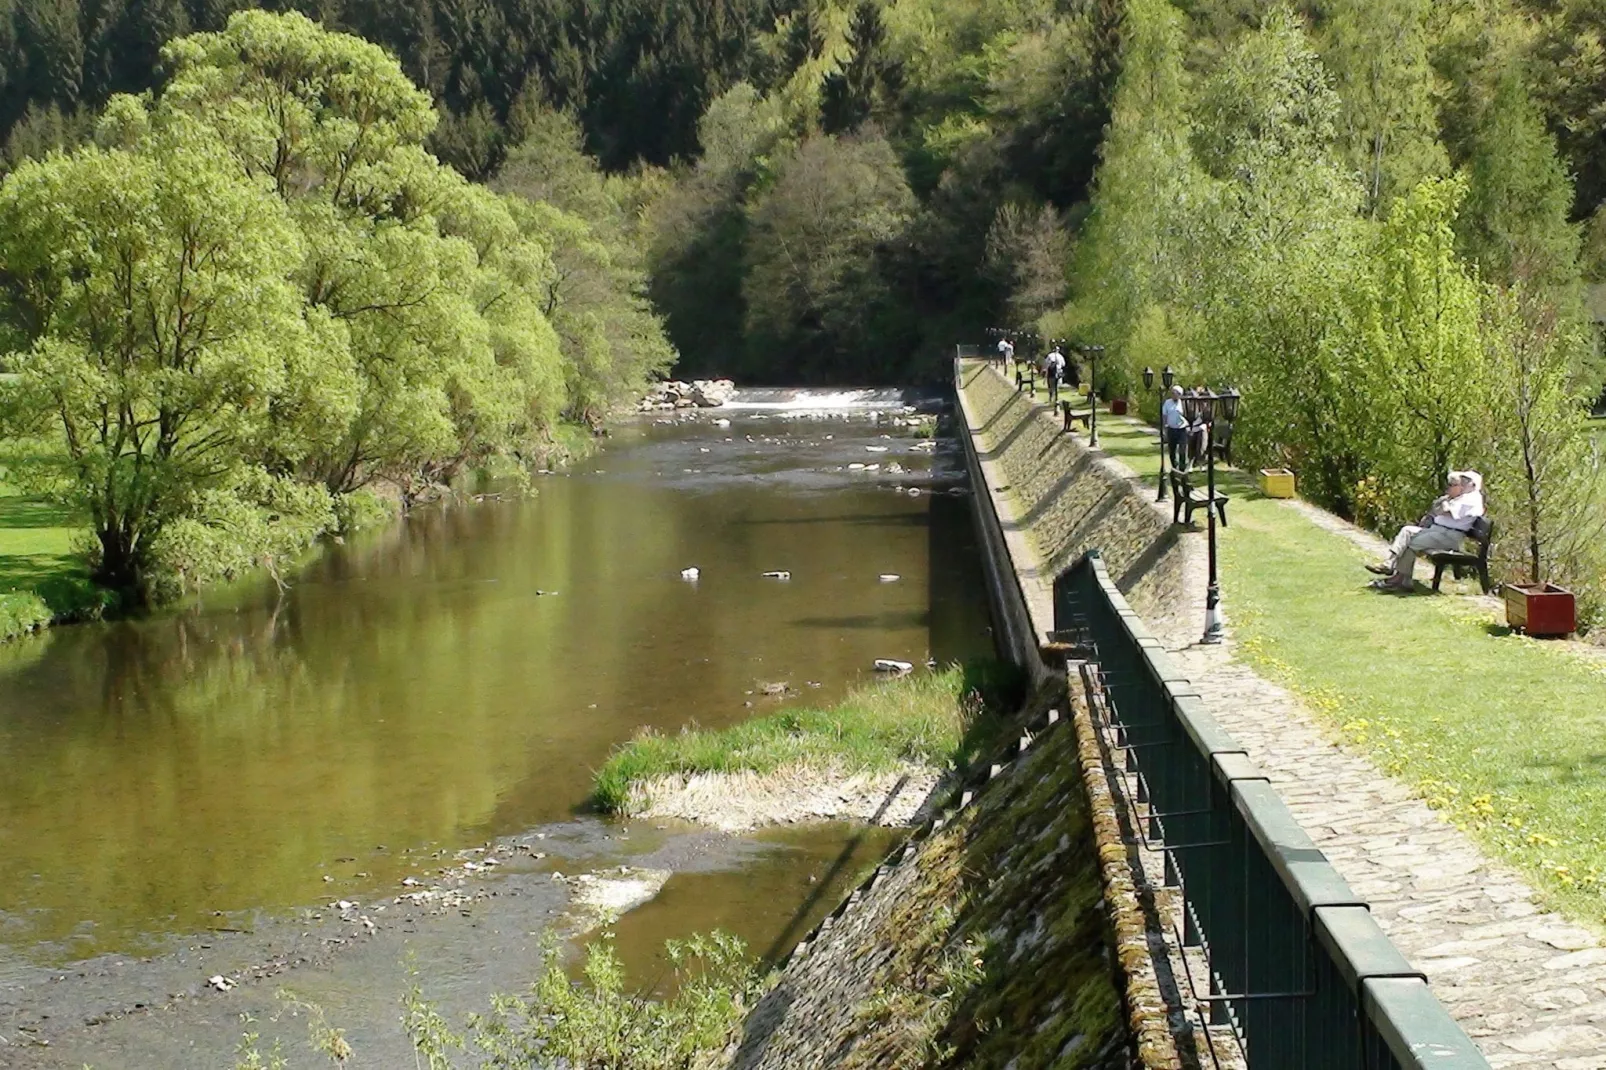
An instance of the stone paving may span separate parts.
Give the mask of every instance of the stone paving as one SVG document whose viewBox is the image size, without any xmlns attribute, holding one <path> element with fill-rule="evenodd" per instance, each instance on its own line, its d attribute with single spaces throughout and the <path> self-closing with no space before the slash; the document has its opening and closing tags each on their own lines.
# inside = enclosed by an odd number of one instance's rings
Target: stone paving
<svg viewBox="0 0 1606 1070">
<path fill-rule="evenodd" d="M 1150 624 L 1197 684 L 1217 720 L 1240 741 L 1264 770 L 1304 828 L 1357 893 L 1369 900 L 1379 924 L 1408 958 L 1427 975 L 1436 995 L 1496 1067 L 1606 1070 L 1606 946 L 1598 935 L 1538 906 L 1533 890 L 1507 866 L 1489 857 L 1469 838 L 1360 754 L 1342 748 L 1297 697 L 1258 675 L 1235 657 L 1231 635 L 1221 646 L 1201 647 L 1195 641 L 1203 623 L 1204 535 L 1189 533 L 1177 543 L 1193 604 Z M 1038 632 L 1052 627 L 1051 581 L 1006 494 L 995 496 Z M 1378 540 L 1324 513 L 1320 525 L 1373 549 Z M 1126 469 L 1112 457 L 1101 463 Z M 1053 420 L 1045 407 L 1039 419 Z M 1301 512 L 1320 512 L 1298 503 Z"/>
</svg>

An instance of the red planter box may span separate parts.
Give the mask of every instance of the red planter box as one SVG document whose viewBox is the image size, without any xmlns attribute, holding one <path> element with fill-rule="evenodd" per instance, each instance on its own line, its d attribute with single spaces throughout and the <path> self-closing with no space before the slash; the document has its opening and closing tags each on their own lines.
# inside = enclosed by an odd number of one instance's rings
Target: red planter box
<svg viewBox="0 0 1606 1070">
<path fill-rule="evenodd" d="M 1576 607 L 1574 594 L 1570 590 L 1549 583 L 1543 584 L 1504 584 L 1503 589 L 1508 626 L 1533 636 L 1563 637 L 1576 630 Z"/>
<path fill-rule="evenodd" d="M 1110 401 L 1110 410 L 1113 415 L 1125 415 L 1127 411 L 1127 399 L 1123 398 L 1117 398 Z"/>
</svg>

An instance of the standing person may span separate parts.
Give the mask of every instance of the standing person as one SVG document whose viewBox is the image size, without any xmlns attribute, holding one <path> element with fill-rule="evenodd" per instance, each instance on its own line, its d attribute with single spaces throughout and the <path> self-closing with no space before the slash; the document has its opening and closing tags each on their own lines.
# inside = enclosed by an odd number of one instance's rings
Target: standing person
<svg viewBox="0 0 1606 1070">
<path fill-rule="evenodd" d="M 1065 373 L 1066 361 L 1057 343 L 1044 360 L 1043 368 L 1048 387 L 1050 405 L 1057 405 L 1060 382 Z"/>
<path fill-rule="evenodd" d="M 1007 338 L 1001 338 L 997 346 L 999 363 L 1003 369 L 1007 372 L 1009 363 L 1014 357 L 1014 346 L 1012 342 Z"/>
<path fill-rule="evenodd" d="M 1173 384 L 1161 408 L 1162 436 L 1174 471 L 1184 472 L 1190 469 L 1188 454 L 1188 423 L 1182 406 L 1183 388 Z"/>
</svg>

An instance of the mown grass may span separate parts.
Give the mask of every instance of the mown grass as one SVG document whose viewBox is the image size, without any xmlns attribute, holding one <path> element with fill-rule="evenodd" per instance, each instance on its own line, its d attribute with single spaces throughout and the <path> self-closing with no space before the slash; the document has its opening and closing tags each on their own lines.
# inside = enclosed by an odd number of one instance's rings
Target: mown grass
<svg viewBox="0 0 1606 1070">
<path fill-rule="evenodd" d="M 1462 598 L 1388 595 L 1367 588 L 1364 550 L 1264 498 L 1243 503 L 1221 543 L 1225 603 L 1244 659 L 1298 693 L 1323 719 L 1497 854 L 1516 864 L 1565 912 L 1597 924 L 1606 923 L 1606 665 L 1561 645 L 1510 634 L 1492 611 Z"/>
<path fill-rule="evenodd" d="M 645 731 L 617 750 L 594 776 L 593 803 L 608 813 L 628 813 L 633 787 L 665 776 L 741 772 L 767 773 L 788 767 L 832 768 L 851 773 L 884 771 L 910 761 L 944 768 L 965 762 L 987 745 L 996 726 L 990 712 L 1009 710 L 1022 694 L 1019 671 L 999 664 L 980 662 L 859 686 L 838 704 L 822 709 L 789 709 L 720 730 L 688 729 L 673 735 Z"/>
<path fill-rule="evenodd" d="M 0 641 L 8 640 L 58 621 L 94 617 L 110 606 L 110 595 L 91 581 L 83 557 L 74 550 L 74 543 L 83 531 L 64 508 L 39 498 L 26 496 L 0 483 Z"/>
</svg>

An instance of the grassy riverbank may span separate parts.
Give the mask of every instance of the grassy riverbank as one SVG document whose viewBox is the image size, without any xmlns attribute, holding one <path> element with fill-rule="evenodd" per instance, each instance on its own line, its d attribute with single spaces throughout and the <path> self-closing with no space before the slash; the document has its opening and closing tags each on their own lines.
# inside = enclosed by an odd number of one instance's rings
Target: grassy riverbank
<svg viewBox="0 0 1606 1070">
<path fill-rule="evenodd" d="M 0 483 L 0 641 L 8 640 L 57 622 L 95 616 L 108 608 L 111 596 L 91 581 L 81 555 L 74 551 L 74 542 L 83 532 L 64 508 L 39 498 L 26 496 Z"/>
<path fill-rule="evenodd" d="M 986 714 L 1003 710 L 1018 694 L 1018 677 L 1012 669 L 992 663 L 975 663 L 861 686 L 836 705 L 821 709 L 789 709 L 720 730 L 689 729 L 675 735 L 645 732 L 618 749 L 595 775 L 594 802 L 604 811 L 623 814 L 640 808 L 646 786 L 668 777 L 689 777 L 701 774 L 772 774 L 800 770 L 829 775 L 882 774 L 910 765 L 943 771 L 963 762 L 986 743 L 995 721 Z"/>
<path fill-rule="evenodd" d="M 1284 503 L 1262 497 L 1247 473 L 1218 470 L 1218 479 L 1233 499 L 1220 541 L 1224 603 L 1239 655 L 1263 675 L 1298 693 L 1321 721 L 1476 837 L 1488 850 L 1517 866 L 1563 912 L 1598 925 L 1606 921 L 1606 780 L 1601 779 L 1601 737 L 1606 731 L 1606 660 L 1576 646 L 1514 636 L 1488 601 L 1448 594 L 1451 587 L 1475 595 L 1476 583 L 1446 583 L 1446 594 L 1403 597 L 1370 590 L 1362 565 L 1373 558 L 1365 549 Z M 1101 447 L 1152 481 L 1159 469 L 1155 433 L 1132 419 L 1104 414 L 1100 418 Z"/>
</svg>

